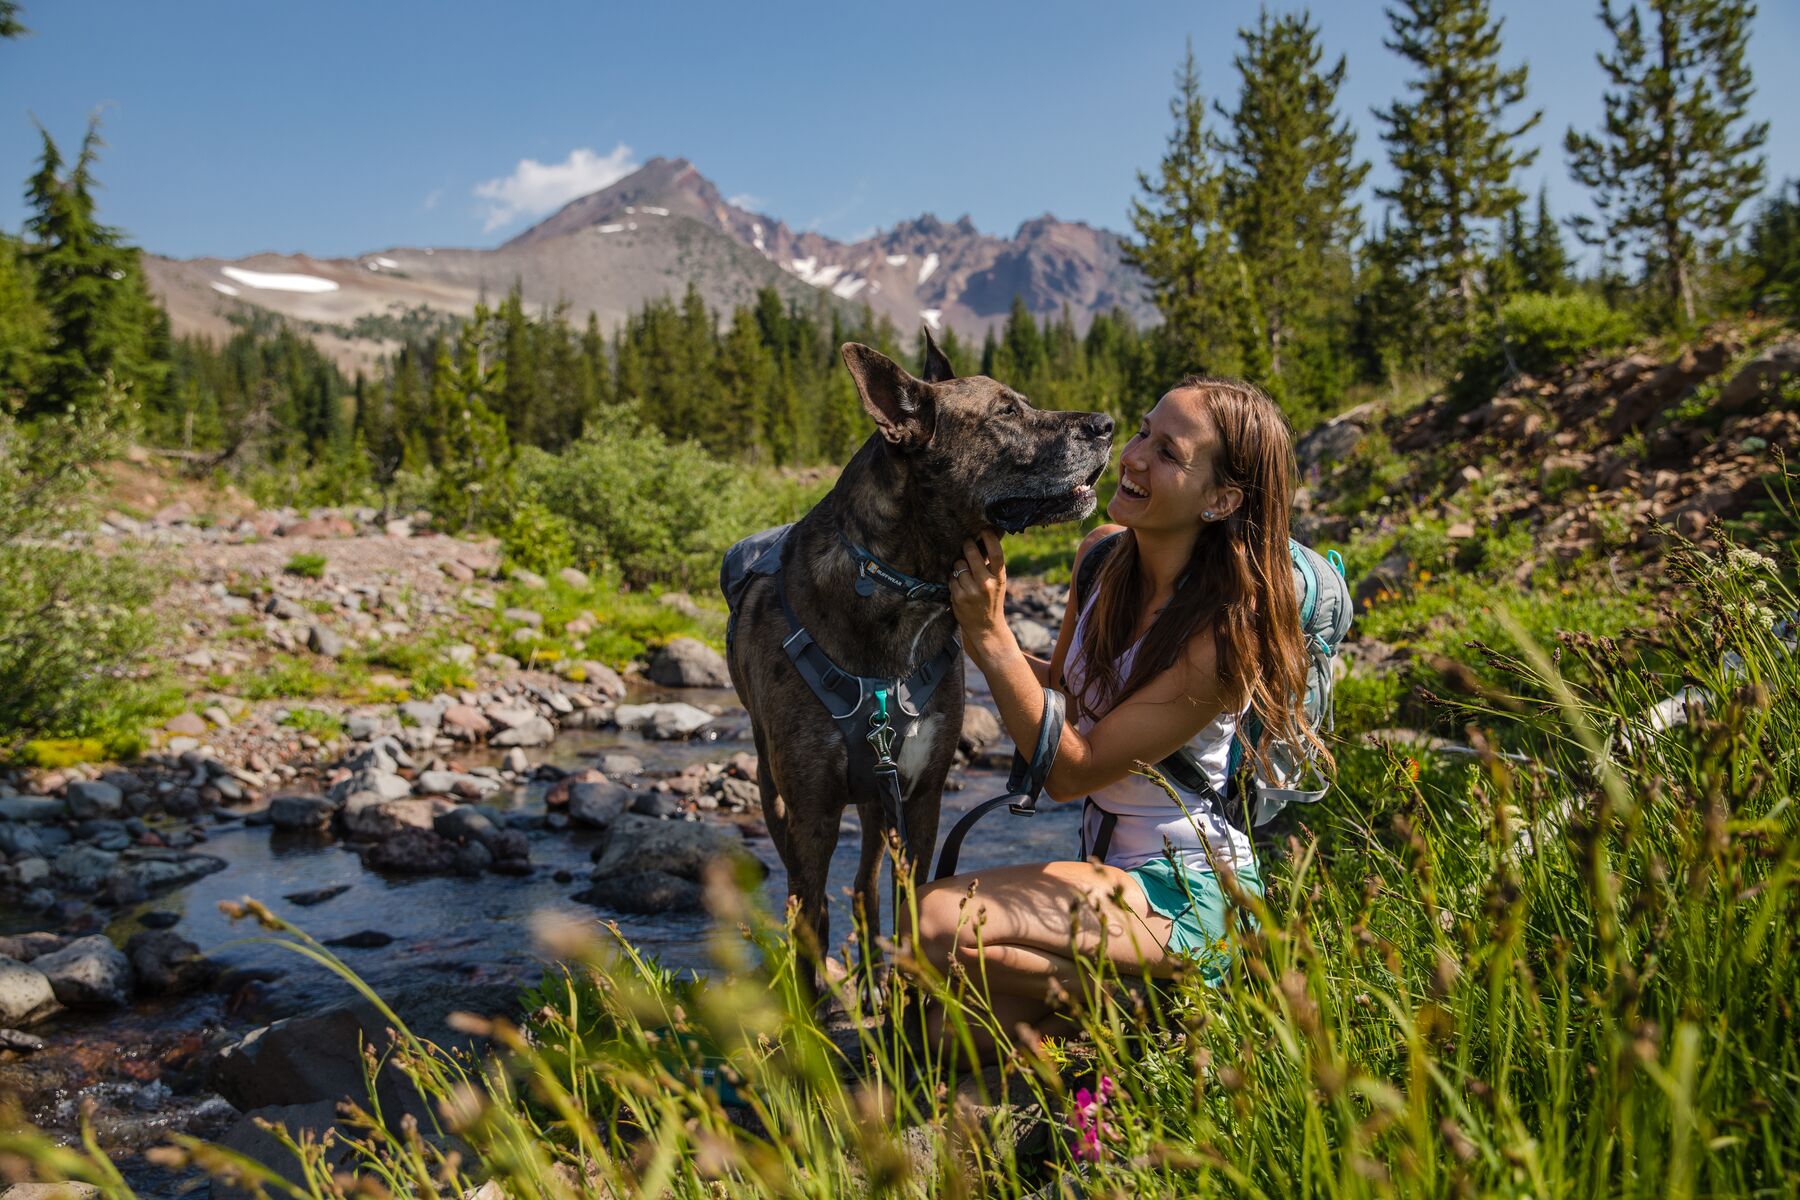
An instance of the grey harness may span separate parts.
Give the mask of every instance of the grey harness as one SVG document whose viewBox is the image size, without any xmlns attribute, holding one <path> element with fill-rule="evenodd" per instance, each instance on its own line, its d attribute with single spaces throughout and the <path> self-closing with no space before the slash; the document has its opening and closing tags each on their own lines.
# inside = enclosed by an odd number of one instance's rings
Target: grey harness
<svg viewBox="0 0 1800 1200">
<path fill-rule="evenodd" d="M 739 599 L 753 577 L 760 575 L 772 578 L 788 629 L 782 645 L 794 666 L 837 726 L 848 751 L 847 781 L 853 794 L 872 788 L 881 798 L 885 815 L 907 852 L 903 785 L 893 753 L 896 744 L 914 735 L 920 718 L 960 652 L 960 638 L 904 678 L 870 677 L 843 670 L 824 653 L 796 616 L 789 603 L 783 577 L 791 525 L 765 530 L 734 545 L 727 553 L 719 581 L 731 611 L 727 631 L 728 646 L 734 633 Z M 944 585 L 926 583 L 889 567 L 839 533 L 857 565 L 856 591 L 868 597 L 879 583 L 910 600 L 947 603 L 948 592 Z"/>
</svg>

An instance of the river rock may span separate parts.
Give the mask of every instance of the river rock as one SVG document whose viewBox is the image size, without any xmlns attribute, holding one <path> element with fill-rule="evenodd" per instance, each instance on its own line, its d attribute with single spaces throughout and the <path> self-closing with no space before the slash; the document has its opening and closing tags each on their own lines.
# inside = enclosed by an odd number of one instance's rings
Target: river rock
<svg viewBox="0 0 1800 1200">
<path fill-rule="evenodd" d="M 518 775 L 524 775 L 530 772 L 531 768 L 530 759 L 521 748 L 515 746 L 508 750 L 502 761 L 502 770 Z"/>
<path fill-rule="evenodd" d="M 632 794 L 630 789 L 610 782 L 579 782 L 569 789 L 569 816 L 578 824 L 601 829 L 609 828 L 629 807 Z"/>
<path fill-rule="evenodd" d="M 496 747 L 531 747 L 547 745 L 555 739 L 555 728 L 547 718 L 533 714 L 527 720 L 503 730 L 490 738 L 490 744 Z"/>
<path fill-rule="evenodd" d="M 390 771 L 371 768 L 357 771 L 349 778 L 333 786 L 329 794 L 335 799 L 347 800 L 351 796 L 365 793 L 375 795 L 384 800 L 396 800 L 412 795 L 413 784 L 397 774 Z"/>
<path fill-rule="evenodd" d="M 283 830 L 321 829 L 329 824 L 340 805 L 324 795 L 305 793 L 284 793 L 276 796 L 270 801 L 268 809 L 269 822 L 273 827 Z"/>
<path fill-rule="evenodd" d="M 102 934 L 77 939 L 59 951 L 38 957 L 30 966 L 47 976 L 57 1001 L 70 1008 L 100 1008 L 121 1007 L 129 1002 L 134 982 L 131 961 Z"/>
<path fill-rule="evenodd" d="M 226 868 L 226 861 L 215 856 L 168 849 L 138 849 L 130 852 L 133 857 L 115 867 L 107 881 L 109 889 L 117 888 L 122 895 L 147 895 L 187 884 Z"/>
<path fill-rule="evenodd" d="M 308 1139 L 324 1145 L 323 1166 L 328 1173 L 353 1171 L 359 1157 L 349 1139 L 367 1137 L 367 1131 L 337 1122 L 337 1101 L 320 1100 L 308 1104 L 260 1108 L 246 1113 L 217 1139 L 219 1146 L 261 1165 L 298 1190 L 305 1191 L 305 1177 L 299 1161 L 268 1126 L 281 1126 L 294 1141 Z M 212 1200 L 250 1200 L 268 1194 L 268 1189 L 253 1190 L 216 1178 L 210 1183 Z M 328 1131 L 335 1131 L 335 1136 L 327 1137 Z"/>
<path fill-rule="evenodd" d="M 454 740 L 473 741 L 486 736 L 492 731 L 493 723 L 479 710 L 470 705 L 456 704 L 447 707 L 442 715 L 441 722 L 443 731 Z"/>
<path fill-rule="evenodd" d="M 53 872 L 71 891 L 88 892 L 97 890 L 118 862 L 118 854 L 101 850 L 90 846 L 77 844 L 70 846 L 57 855 L 52 865 Z"/>
<path fill-rule="evenodd" d="M 0 958 L 7 958 L 20 962 L 29 962 L 38 957 L 64 948 L 71 941 L 68 937 L 48 931 L 40 931 L 0 937 Z"/>
<path fill-rule="evenodd" d="M 992 711 L 977 704 L 970 703 L 964 705 L 961 735 L 959 739 L 959 749 L 968 757 L 972 758 L 1001 735 L 1001 727 L 998 719 Z"/>
<path fill-rule="evenodd" d="M 637 756 L 621 752 L 609 752 L 602 755 L 599 761 L 599 769 L 608 776 L 630 776 L 641 775 L 645 769 L 643 761 Z"/>
<path fill-rule="evenodd" d="M 98 1200 L 101 1195 L 99 1188 L 91 1184 L 65 1181 L 61 1182 L 27 1182 L 15 1184 L 0 1193 L 0 1200 Z"/>
<path fill-rule="evenodd" d="M 140 986 L 151 994 L 168 995 L 182 993 L 204 986 L 215 972 L 194 943 L 169 930 L 139 932 L 130 938 L 125 949 Z"/>
<path fill-rule="evenodd" d="M 689 737 L 713 721 L 713 715 L 692 705 L 681 702 L 639 705 L 620 705 L 615 712 L 615 722 L 623 729 L 638 732 L 655 739 L 671 740 Z"/>
<path fill-rule="evenodd" d="M 298 620 L 306 616 L 306 610 L 293 599 L 280 595 L 274 595 L 263 606 L 263 612 L 282 620 Z"/>
<path fill-rule="evenodd" d="M 681 816 L 684 810 L 682 803 L 671 793 L 646 789 L 633 794 L 630 811 L 635 814 L 656 819 L 666 819 Z"/>
<path fill-rule="evenodd" d="M 415 795 L 452 795 L 479 798 L 502 789 L 504 785 L 500 780 L 468 773 L 443 770 L 431 770 L 420 773 L 414 782 Z"/>
<path fill-rule="evenodd" d="M 315 889 L 287 894 L 282 898 L 300 907 L 311 907 L 328 901 L 350 890 L 352 884 L 342 883 Z"/>
<path fill-rule="evenodd" d="M 346 833 L 355 838 L 380 840 L 408 829 L 430 831 L 437 815 L 451 807 L 451 802 L 437 798 L 386 799 L 375 793 L 365 792 L 349 796 L 342 811 L 342 822 Z"/>
<path fill-rule="evenodd" d="M 20 1053 L 35 1053 L 45 1049 L 47 1044 L 42 1038 L 14 1029 L 0 1028 L 0 1050 L 9 1050 Z M 0 1195 L 11 1196 L 16 1188 Z"/>
<path fill-rule="evenodd" d="M 3 822 L 0 826 L 0 856 L 14 858 L 41 857 L 53 850 L 40 827 L 21 823 Z"/>
<path fill-rule="evenodd" d="M 1029 618 L 1017 618 L 1010 622 L 1010 627 L 1021 650 L 1028 654 L 1039 655 L 1046 655 L 1054 648 L 1055 635 L 1047 626 Z"/>
<path fill-rule="evenodd" d="M 768 869 L 747 849 L 740 834 L 728 828 L 701 822 L 659 820 L 626 813 L 610 826 L 605 844 L 594 853 L 595 865 L 593 875 L 596 880 L 634 871 L 660 871 L 685 879 L 698 881 L 708 863 L 720 859 L 754 862 L 764 875 Z"/>
<path fill-rule="evenodd" d="M 623 678 L 611 667 L 595 661 L 585 660 L 577 664 L 581 671 L 582 681 L 596 688 L 603 696 L 615 700 L 623 698 L 627 690 Z"/>
<path fill-rule="evenodd" d="M 698 912 L 704 908 L 704 894 L 699 884 L 659 870 L 643 870 L 605 877 L 596 876 L 587 889 L 574 897 L 580 901 L 634 915 L 650 915 L 674 912 Z"/>
<path fill-rule="evenodd" d="M 57 797 L 45 796 L 0 796 L 0 821 L 41 823 L 59 820 L 69 813 L 65 801 Z"/>
<path fill-rule="evenodd" d="M 87 819 L 117 814 L 123 807 L 123 793 L 114 785 L 97 780 L 91 781 L 82 780 L 72 782 L 68 785 L 65 798 L 70 815 L 78 819 Z"/>
<path fill-rule="evenodd" d="M 416 727 L 435 732 L 441 724 L 447 705 L 440 700 L 423 701 L 411 700 L 401 703 L 398 711 L 402 717 Z"/>
<path fill-rule="evenodd" d="M 456 846 L 428 828 L 404 828 L 379 842 L 371 849 L 365 861 L 370 868 L 406 874 L 437 874 L 452 870 L 457 864 Z"/>
<path fill-rule="evenodd" d="M 729 671 L 723 657 L 716 651 L 692 637 L 679 637 L 672 640 L 655 654 L 647 673 L 652 682 L 671 687 L 701 687 L 724 688 L 732 686 Z"/>
<path fill-rule="evenodd" d="M 8 957 L 0 956 L 0 1025 L 17 1026 L 30 1024 L 53 1011 L 59 1006 L 51 983 L 42 971 Z"/>
</svg>

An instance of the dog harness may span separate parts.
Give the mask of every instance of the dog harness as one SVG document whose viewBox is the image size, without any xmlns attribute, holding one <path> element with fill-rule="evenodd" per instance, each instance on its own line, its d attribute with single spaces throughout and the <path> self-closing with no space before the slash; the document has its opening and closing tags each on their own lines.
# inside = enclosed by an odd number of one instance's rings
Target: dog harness
<svg viewBox="0 0 1800 1200">
<path fill-rule="evenodd" d="M 940 682 L 949 674 L 960 651 L 960 637 L 904 678 L 862 676 L 842 669 L 824 653 L 790 607 L 783 577 L 791 524 L 764 531 L 733 546 L 726 556 L 720 580 L 731 610 L 727 633 L 728 646 L 734 631 L 738 601 L 753 575 L 771 577 L 789 631 L 782 646 L 796 669 L 835 723 L 846 745 L 848 781 L 852 794 L 873 789 L 880 798 L 887 818 L 907 852 L 903 783 L 894 754 L 895 746 L 913 735 Z M 911 601 L 948 604 L 947 586 L 925 582 L 892 568 L 839 532 L 839 538 L 857 566 L 856 591 L 869 597 L 879 584 Z"/>
</svg>

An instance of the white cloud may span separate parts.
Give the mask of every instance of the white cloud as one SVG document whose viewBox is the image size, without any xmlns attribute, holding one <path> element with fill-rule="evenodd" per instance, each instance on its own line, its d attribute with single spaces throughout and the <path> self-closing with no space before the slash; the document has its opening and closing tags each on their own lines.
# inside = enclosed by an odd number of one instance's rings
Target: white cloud
<svg viewBox="0 0 1800 1200">
<path fill-rule="evenodd" d="M 429 192 L 424 199 L 423 204 L 423 208 L 427 211 L 434 210 L 442 198 L 443 188 L 436 188 Z"/>
<path fill-rule="evenodd" d="M 746 192 L 736 194 L 727 198 L 727 204 L 739 208 L 753 211 L 759 209 L 765 202 L 764 198 Z"/>
<path fill-rule="evenodd" d="M 473 188 L 473 194 L 485 203 L 485 231 L 494 231 L 521 216 L 542 216 L 575 198 L 604 188 L 639 169 L 630 147 L 621 142 L 608 155 L 598 155 L 590 148 L 575 148 L 564 162 L 546 164 L 523 158 L 509 176 L 484 181 Z"/>
</svg>

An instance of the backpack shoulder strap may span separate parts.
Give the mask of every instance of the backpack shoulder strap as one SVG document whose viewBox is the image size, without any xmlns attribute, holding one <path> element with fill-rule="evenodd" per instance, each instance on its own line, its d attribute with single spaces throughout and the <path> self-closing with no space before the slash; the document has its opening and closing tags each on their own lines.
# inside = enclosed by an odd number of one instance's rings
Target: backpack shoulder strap
<svg viewBox="0 0 1800 1200">
<path fill-rule="evenodd" d="M 1110 535 L 1095 543 L 1081 560 L 1077 574 L 1071 603 L 1083 605 L 1091 594 L 1091 590 L 1107 557 L 1118 544 L 1123 536 L 1122 531 Z"/>
</svg>

